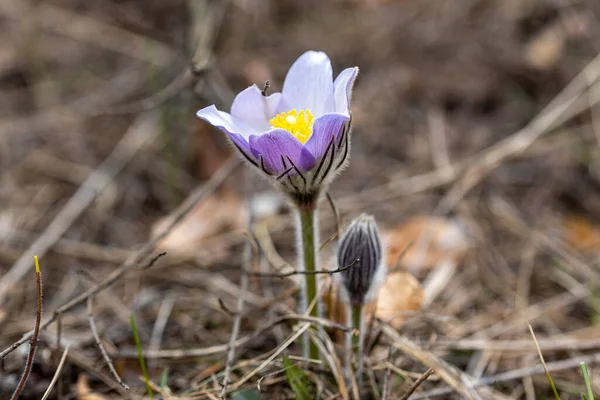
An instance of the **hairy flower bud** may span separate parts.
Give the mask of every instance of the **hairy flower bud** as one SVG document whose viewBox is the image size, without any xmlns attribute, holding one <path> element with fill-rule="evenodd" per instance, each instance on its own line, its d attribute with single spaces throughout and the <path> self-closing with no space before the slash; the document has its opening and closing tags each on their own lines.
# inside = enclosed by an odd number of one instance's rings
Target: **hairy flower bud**
<svg viewBox="0 0 600 400">
<path fill-rule="evenodd" d="M 344 270 L 338 274 L 348 300 L 352 306 L 359 306 L 364 304 L 369 294 L 383 278 L 385 270 L 382 266 L 383 249 L 374 218 L 370 215 L 362 214 L 351 223 L 345 232 L 339 244 L 337 255 L 338 267 Z"/>
</svg>

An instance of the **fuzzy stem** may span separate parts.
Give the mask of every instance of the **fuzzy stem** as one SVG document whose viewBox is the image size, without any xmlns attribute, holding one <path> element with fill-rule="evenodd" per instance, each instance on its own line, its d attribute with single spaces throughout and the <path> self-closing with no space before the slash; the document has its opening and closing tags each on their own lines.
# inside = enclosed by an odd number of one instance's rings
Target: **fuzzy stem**
<svg viewBox="0 0 600 400">
<path fill-rule="evenodd" d="M 298 248 L 299 263 L 304 271 L 311 272 L 316 271 L 316 244 L 318 236 L 317 231 L 317 209 L 312 208 L 298 208 L 299 217 L 298 222 L 299 239 Z M 317 295 L 317 274 L 304 274 L 304 286 L 301 292 L 301 313 L 305 313 L 308 307 Z M 311 342 L 308 333 L 305 333 L 303 337 L 303 355 L 312 359 L 319 359 L 319 351 L 315 344 Z M 320 301 L 317 299 L 316 304 L 310 311 L 309 316 L 315 317 L 319 316 Z"/>
<path fill-rule="evenodd" d="M 359 390 L 362 385 L 362 362 L 363 342 L 364 334 L 362 325 L 363 319 L 363 305 L 354 305 L 350 307 L 351 309 L 351 318 L 352 328 L 358 330 L 359 334 L 351 336 L 351 345 L 352 349 L 351 353 L 353 353 L 357 364 L 356 370 L 356 374 Z"/>
</svg>

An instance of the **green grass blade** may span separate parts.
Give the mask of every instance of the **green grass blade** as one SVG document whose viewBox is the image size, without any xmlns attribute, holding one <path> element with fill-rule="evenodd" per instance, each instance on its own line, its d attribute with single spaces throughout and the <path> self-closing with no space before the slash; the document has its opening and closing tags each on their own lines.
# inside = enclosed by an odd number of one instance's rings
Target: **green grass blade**
<svg viewBox="0 0 600 400">
<path fill-rule="evenodd" d="M 138 357 L 146 385 L 148 394 L 151 400 L 153 400 L 153 392 L 150 386 L 148 373 L 146 367 L 145 361 L 143 357 L 143 354 L 140 340 L 134 316 L 132 313 L 130 317 L 131 326 L 136 346 Z"/>
<path fill-rule="evenodd" d="M 167 386 L 168 380 L 169 368 L 165 368 L 161 377 L 160 386 L 160 388 L 164 390 L 168 388 Z"/>
<path fill-rule="evenodd" d="M 586 398 L 586 400 L 595 400 L 594 397 L 592 389 L 590 376 L 586 365 L 585 362 L 581 362 L 580 365 L 584 379 L 584 380 L 586 387 L 587 392 L 587 396 L 586 396 L 582 394 L 582 397 Z"/>
<path fill-rule="evenodd" d="M 312 394 L 313 392 L 310 381 L 306 375 L 303 370 L 296 366 L 287 356 L 283 355 L 283 363 L 286 373 L 287 378 L 291 388 L 295 394 L 297 400 L 311 400 L 315 397 Z"/>
</svg>

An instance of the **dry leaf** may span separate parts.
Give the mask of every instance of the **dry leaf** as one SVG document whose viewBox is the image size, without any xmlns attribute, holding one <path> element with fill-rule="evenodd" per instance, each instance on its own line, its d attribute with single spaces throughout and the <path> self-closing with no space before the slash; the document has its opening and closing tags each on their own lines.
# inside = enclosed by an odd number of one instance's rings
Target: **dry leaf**
<svg viewBox="0 0 600 400">
<path fill-rule="evenodd" d="M 596 253 L 600 246 L 600 228 L 592 223 L 590 220 L 582 216 L 571 215 L 564 218 L 562 222 L 563 232 L 563 238 L 569 246 L 579 251 L 590 254 Z"/>
<path fill-rule="evenodd" d="M 88 379 L 86 374 L 80 374 L 77 381 L 76 386 L 77 400 L 107 400 L 108 398 L 93 392 L 90 388 L 88 383 Z"/>
<path fill-rule="evenodd" d="M 381 319 L 389 322 L 395 329 L 400 329 L 409 313 L 420 309 L 424 299 L 424 291 L 419 281 L 411 274 L 407 272 L 397 272 L 389 275 L 379 293 L 377 303 L 376 316 Z"/>
<path fill-rule="evenodd" d="M 233 194 L 219 194 L 211 197 L 200 203 L 158 244 L 160 250 L 167 251 L 169 255 L 179 258 L 190 258 L 194 256 L 203 240 L 226 231 L 244 229 L 246 220 L 246 205 Z M 152 230 L 153 237 L 160 235 L 172 221 L 172 216 L 168 216 L 155 223 Z M 213 247 L 210 254 L 218 257 L 218 249 Z"/>
<path fill-rule="evenodd" d="M 426 216 L 415 217 L 392 229 L 383 230 L 382 234 L 387 250 L 387 265 L 398 265 L 405 269 L 429 270 L 448 258 L 459 264 L 469 247 L 469 240 L 463 228 L 457 220 Z"/>
<path fill-rule="evenodd" d="M 540 70 L 547 70 L 553 68 L 560 59 L 563 54 L 566 42 L 565 32 L 560 26 L 552 25 L 545 29 L 535 36 L 525 45 L 524 52 L 524 58 L 526 63 L 533 68 Z"/>
</svg>

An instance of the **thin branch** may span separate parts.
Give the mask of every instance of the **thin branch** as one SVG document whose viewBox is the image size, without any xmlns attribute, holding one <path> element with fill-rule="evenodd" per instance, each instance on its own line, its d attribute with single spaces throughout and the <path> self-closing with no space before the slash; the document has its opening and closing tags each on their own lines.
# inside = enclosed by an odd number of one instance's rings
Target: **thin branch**
<svg viewBox="0 0 600 400">
<path fill-rule="evenodd" d="M 434 370 L 430 367 L 425 373 L 414 382 L 408 390 L 400 399 L 401 400 L 408 400 L 408 399 L 416 390 L 419 386 L 427 380 L 429 376 L 433 374 Z"/>
<path fill-rule="evenodd" d="M 331 275 L 345 271 L 353 267 L 361 260 L 355 259 L 353 262 L 346 266 L 331 270 L 304 271 L 302 271 L 295 269 L 289 272 L 283 273 L 267 273 L 253 272 L 248 275 L 253 277 L 268 278 L 283 278 L 295 275 L 309 275 L 326 274 Z"/>
<path fill-rule="evenodd" d="M 390 386 L 391 375 L 392 369 L 388 366 L 391 362 L 392 357 L 395 352 L 394 348 L 390 347 L 388 350 L 387 360 L 388 364 L 384 375 L 384 379 L 382 393 L 382 400 L 386 400 L 390 399 L 391 385 Z"/>
<path fill-rule="evenodd" d="M 113 364 L 100 339 L 96 326 L 93 315 L 93 297 L 89 297 L 87 300 L 87 307 L 88 319 L 89 323 L 95 342 L 101 353 L 104 360 L 108 366 L 109 370 L 118 382 L 125 390 L 129 390 L 129 387 L 122 379 L 118 374 Z"/>
<path fill-rule="evenodd" d="M 43 293 L 42 290 L 42 280 L 39 265 L 38 257 L 34 255 L 35 271 L 35 276 L 37 288 L 37 304 L 35 325 L 32 337 L 30 341 L 30 346 L 25 368 L 24 372 L 18 384 L 16 389 L 11 398 L 11 400 L 17 400 L 29 377 L 33 364 L 36 349 L 39 338 L 42 310 Z"/>
<path fill-rule="evenodd" d="M 339 238 L 341 234 L 341 220 L 339 210 L 336 205 L 332 197 L 329 192 L 326 192 L 326 197 L 329 204 L 335 217 L 336 231 L 338 239 Z"/>
<path fill-rule="evenodd" d="M 159 259 L 167 255 L 167 252 L 165 251 L 162 252 L 157 254 L 151 258 L 150 259 L 147 264 L 148 265 L 143 266 L 142 269 L 148 269 L 152 267 Z"/>
</svg>

